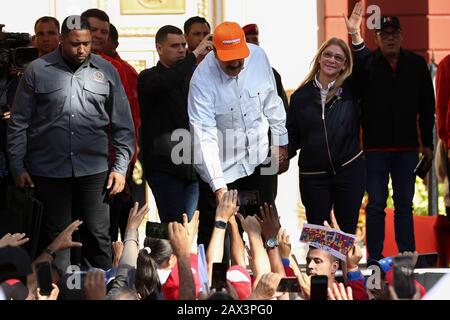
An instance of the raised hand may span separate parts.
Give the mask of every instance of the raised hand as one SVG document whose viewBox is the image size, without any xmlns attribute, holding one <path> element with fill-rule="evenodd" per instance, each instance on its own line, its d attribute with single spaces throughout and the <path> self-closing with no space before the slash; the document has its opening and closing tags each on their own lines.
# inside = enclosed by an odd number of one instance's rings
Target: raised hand
<svg viewBox="0 0 450 320">
<path fill-rule="evenodd" d="M 291 247 L 290 237 L 286 229 L 280 229 L 277 238 L 279 245 L 279 249 L 280 255 L 282 259 L 290 259 Z"/>
<path fill-rule="evenodd" d="M 261 226 L 255 216 L 250 215 L 244 218 L 240 213 L 235 214 L 239 220 L 244 231 L 248 234 L 252 233 L 255 234 L 261 235 Z"/>
<path fill-rule="evenodd" d="M 117 267 L 118 266 L 123 252 L 124 246 L 123 242 L 119 241 L 115 241 L 117 242 L 112 242 L 113 256 L 113 267 Z"/>
<path fill-rule="evenodd" d="M 37 288 L 37 294 L 38 300 L 57 300 L 58 297 L 60 292 L 58 287 L 56 284 L 52 283 L 52 286 L 53 288 L 49 295 L 41 295 L 40 292 L 40 288 Z"/>
<path fill-rule="evenodd" d="M 212 50 L 213 50 L 214 46 L 213 42 L 211 40 L 211 35 L 207 35 L 200 43 L 197 47 L 193 52 L 196 57 L 201 59 Z"/>
<path fill-rule="evenodd" d="M 347 287 L 346 289 L 343 283 L 339 283 L 339 285 L 336 284 L 336 283 L 332 283 L 332 288 L 328 288 L 328 299 L 331 300 L 353 300 L 352 290 L 351 287 Z"/>
<path fill-rule="evenodd" d="M 138 211 L 139 203 L 137 202 L 136 201 L 133 207 L 130 211 L 126 229 L 133 230 L 138 230 L 138 229 L 147 213 L 148 209 L 148 205 L 146 204 L 140 209 Z"/>
<path fill-rule="evenodd" d="M 183 225 L 179 223 L 175 222 L 171 222 L 168 226 L 169 234 L 169 240 L 175 256 L 179 257 L 185 255 L 189 255 L 190 251 L 190 244 L 187 232 Z"/>
<path fill-rule="evenodd" d="M 9 233 L 5 235 L 0 239 L 0 248 L 8 246 L 15 247 L 16 247 L 20 246 L 29 241 L 29 238 L 25 238 L 25 233 L 18 233 L 12 234 L 12 235 Z"/>
<path fill-rule="evenodd" d="M 300 272 L 297 276 L 300 286 L 302 290 L 302 294 L 304 299 L 306 300 L 310 300 L 311 294 L 311 276 L 308 276 L 306 273 Z"/>
<path fill-rule="evenodd" d="M 72 238 L 73 233 L 78 230 L 79 226 L 84 222 L 77 220 L 72 223 L 58 235 L 48 247 L 51 251 L 56 252 L 65 250 L 74 247 L 81 247 L 82 243 L 73 241 Z"/>
<path fill-rule="evenodd" d="M 90 271 L 86 274 L 86 279 L 84 285 L 84 291 L 86 296 L 86 300 L 104 300 L 107 292 L 105 282 L 105 276 L 104 272 L 100 270 Z"/>
<path fill-rule="evenodd" d="M 248 300 L 269 300 L 275 297 L 283 295 L 281 293 L 277 293 L 277 288 L 281 279 L 281 275 L 277 273 L 270 272 L 263 275 L 259 281 L 254 291 L 248 298 Z"/>
<path fill-rule="evenodd" d="M 239 208 L 237 205 L 237 200 L 238 194 L 237 190 L 229 190 L 223 195 L 219 202 L 219 204 L 216 210 L 216 220 L 222 220 L 226 222 L 237 212 Z"/>
<path fill-rule="evenodd" d="M 339 225 L 338 224 L 333 210 L 331 210 L 330 215 L 331 226 L 327 221 L 324 221 L 324 226 L 332 229 L 341 230 Z"/>
<path fill-rule="evenodd" d="M 267 240 L 273 238 L 277 238 L 278 233 L 281 227 L 279 221 L 278 216 L 273 206 L 266 203 L 260 208 L 261 219 L 257 218 L 261 226 L 263 238 Z"/>
<path fill-rule="evenodd" d="M 193 216 L 190 222 L 188 220 L 188 215 L 184 213 L 182 216 L 183 220 L 183 225 L 186 230 L 191 244 L 193 243 L 198 232 L 199 222 L 199 211 L 195 211 Z"/>
<path fill-rule="evenodd" d="M 361 2 L 357 2 L 355 5 L 351 15 L 348 19 L 345 14 L 343 14 L 348 32 L 350 33 L 348 34 L 355 34 L 360 32 L 361 28 L 362 20 L 363 8 Z"/>
</svg>

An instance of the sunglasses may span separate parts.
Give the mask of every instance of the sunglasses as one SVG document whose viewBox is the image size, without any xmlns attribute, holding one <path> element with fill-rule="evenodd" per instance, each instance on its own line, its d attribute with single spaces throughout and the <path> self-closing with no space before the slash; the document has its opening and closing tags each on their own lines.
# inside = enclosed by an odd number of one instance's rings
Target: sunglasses
<svg viewBox="0 0 450 320">
<path fill-rule="evenodd" d="M 400 30 L 393 31 L 389 32 L 385 31 L 380 30 L 382 31 L 377 31 L 377 33 L 382 39 L 386 39 L 390 37 L 391 35 L 394 38 L 398 38 L 400 36 L 401 32 Z"/>
</svg>

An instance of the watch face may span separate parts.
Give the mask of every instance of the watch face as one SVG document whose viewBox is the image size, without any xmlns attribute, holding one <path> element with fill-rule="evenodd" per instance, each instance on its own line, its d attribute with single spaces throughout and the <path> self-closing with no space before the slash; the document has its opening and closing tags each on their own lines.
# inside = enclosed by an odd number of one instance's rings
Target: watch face
<svg viewBox="0 0 450 320">
<path fill-rule="evenodd" d="M 275 247 L 277 244 L 277 243 L 276 239 L 270 238 L 272 239 L 268 239 L 267 242 L 267 246 L 273 248 L 271 247 Z"/>
</svg>

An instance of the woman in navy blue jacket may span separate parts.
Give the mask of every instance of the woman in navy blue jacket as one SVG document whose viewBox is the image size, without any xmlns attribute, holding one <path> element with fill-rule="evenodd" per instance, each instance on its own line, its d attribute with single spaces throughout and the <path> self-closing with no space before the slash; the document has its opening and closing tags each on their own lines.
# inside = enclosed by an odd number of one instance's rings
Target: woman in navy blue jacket
<svg viewBox="0 0 450 320">
<path fill-rule="evenodd" d="M 361 149 L 359 136 L 360 128 L 360 111 L 356 95 L 358 91 L 350 79 L 353 66 L 352 54 L 348 46 L 342 39 L 333 38 L 323 43 L 313 61 L 312 69 L 305 80 L 294 93 L 291 98 L 287 119 L 287 124 L 289 135 L 289 158 L 294 157 L 299 149 L 300 188 L 301 198 L 306 210 L 308 223 L 322 225 L 324 221 L 329 219 L 332 208 L 338 222 L 344 232 L 355 233 L 362 199 L 365 187 L 365 171 L 363 154 Z"/>
</svg>

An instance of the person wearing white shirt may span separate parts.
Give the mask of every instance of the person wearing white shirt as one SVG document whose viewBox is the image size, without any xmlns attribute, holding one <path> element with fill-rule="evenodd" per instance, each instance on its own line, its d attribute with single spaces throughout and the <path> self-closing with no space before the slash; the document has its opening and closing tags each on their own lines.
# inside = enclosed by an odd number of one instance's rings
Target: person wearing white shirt
<svg viewBox="0 0 450 320">
<path fill-rule="evenodd" d="M 258 190 L 262 201 L 274 205 L 272 186 L 270 175 L 284 173 L 288 168 L 287 154 L 288 134 L 285 126 L 286 115 L 282 100 L 278 95 L 272 69 L 265 52 L 260 47 L 246 43 L 244 32 L 238 24 L 233 22 L 225 22 L 216 27 L 214 34 L 214 52 L 210 52 L 196 69 L 190 84 L 188 103 L 188 112 L 194 147 L 194 165 L 201 178 L 199 208 L 201 217 L 200 222 L 199 243 L 208 244 L 213 227 L 220 227 L 220 222 L 214 222 L 214 213 L 216 205 L 222 196 L 228 189 L 247 190 Z M 268 133 L 270 127 L 273 147 L 269 148 Z"/>
</svg>

